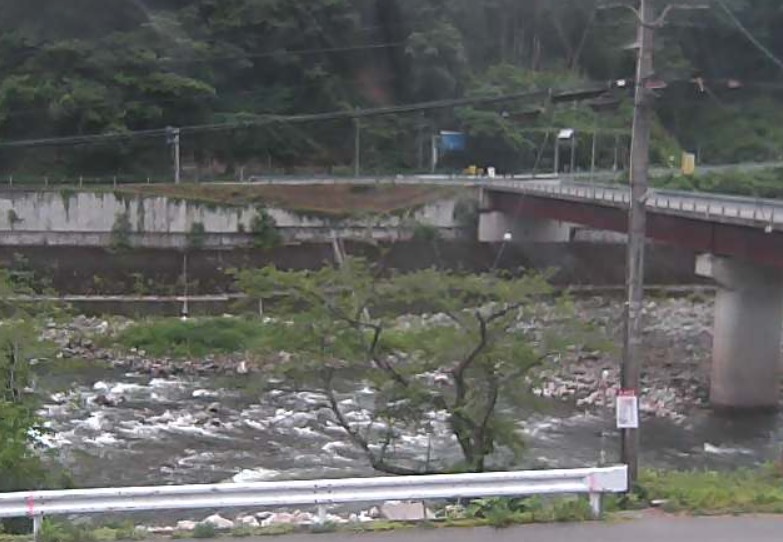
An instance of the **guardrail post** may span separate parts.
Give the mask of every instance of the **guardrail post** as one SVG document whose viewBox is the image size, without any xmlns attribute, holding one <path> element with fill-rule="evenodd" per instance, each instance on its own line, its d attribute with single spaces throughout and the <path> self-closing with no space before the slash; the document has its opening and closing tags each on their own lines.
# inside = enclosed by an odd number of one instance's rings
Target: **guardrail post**
<svg viewBox="0 0 783 542">
<path fill-rule="evenodd" d="M 32 515 L 33 527 L 33 537 L 36 542 L 40 541 L 43 522 L 43 515 Z"/>
<path fill-rule="evenodd" d="M 600 519 L 602 511 L 602 493 L 589 493 L 589 502 L 592 514 L 594 519 Z"/>
<path fill-rule="evenodd" d="M 322 525 L 326 523 L 327 517 L 327 513 L 326 506 L 322 504 L 320 504 L 317 508 L 317 519 L 318 523 Z"/>
</svg>

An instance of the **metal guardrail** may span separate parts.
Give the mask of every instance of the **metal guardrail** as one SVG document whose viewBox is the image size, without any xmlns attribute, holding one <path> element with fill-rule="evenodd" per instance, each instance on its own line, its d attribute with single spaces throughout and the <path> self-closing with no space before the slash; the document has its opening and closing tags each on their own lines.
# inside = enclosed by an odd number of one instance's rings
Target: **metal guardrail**
<svg viewBox="0 0 783 542">
<path fill-rule="evenodd" d="M 783 223 L 783 201 L 770 199 L 670 190 L 651 189 L 647 196 L 647 207 L 662 212 L 670 212 L 698 217 L 698 218 L 754 221 L 770 228 Z M 628 206 L 630 202 L 630 189 L 606 185 L 556 181 L 542 182 L 517 182 L 502 180 L 495 180 L 484 185 L 488 187 L 511 188 L 514 192 L 593 201 L 613 205 Z"/>
<path fill-rule="evenodd" d="M 319 507 L 319 517 L 325 517 L 325 506 L 341 504 L 434 499 L 448 499 L 556 494 L 588 494 L 593 514 L 597 517 L 601 514 L 601 494 L 627 491 L 627 465 L 603 468 L 506 472 L 471 474 L 362 478 L 250 483 L 242 484 L 191 485 L 0 493 L 0 518 L 29 517 L 33 519 L 34 533 L 39 536 L 44 516 L 71 514 L 86 514 L 187 509 L 211 509 L 253 507 L 276 507 L 311 505 Z"/>
</svg>

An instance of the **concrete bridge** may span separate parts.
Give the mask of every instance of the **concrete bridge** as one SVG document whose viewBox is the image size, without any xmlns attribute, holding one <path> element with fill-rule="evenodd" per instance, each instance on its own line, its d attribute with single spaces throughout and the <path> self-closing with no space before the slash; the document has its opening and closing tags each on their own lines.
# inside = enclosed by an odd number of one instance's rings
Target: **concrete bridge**
<svg viewBox="0 0 783 542">
<path fill-rule="evenodd" d="M 696 273 L 714 279 L 718 285 L 714 330 L 713 356 L 711 374 L 711 402 L 716 408 L 757 409 L 775 408 L 779 405 L 781 349 L 781 331 L 783 327 L 783 201 L 746 198 L 674 191 L 650 190 L 646 201 L 648 209 L 648 237 L 652 240 L 686 247 L 702 254 L 697 261 Z M 553 181 L 512 182 L 497 180 L 482 189 L 479 236 L 483 242 L 500 242 L 508 232 L 515 241 L 567 241 L 580 225 L 624 234 L 627 230 L 627 218 L 630 196 L 628 188 Z"/>
</svg>

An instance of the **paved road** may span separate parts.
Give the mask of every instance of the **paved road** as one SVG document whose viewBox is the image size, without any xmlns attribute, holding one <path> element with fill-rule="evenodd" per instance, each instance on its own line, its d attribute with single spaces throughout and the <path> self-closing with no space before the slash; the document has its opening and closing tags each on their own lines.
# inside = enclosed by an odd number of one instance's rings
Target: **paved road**
<svg viewBox="0 0 783 542">
<path fill-rule="evenodd" d="M 369 184 L 378 183 L 413 184 L 422 185 L 445 182 L 454 185 L 472 186 L 485 184 L 488 179 L 484 177 L 469 177 L 459 174 L 413 174 L 401 175 L 388 174 L 379 176 L 363 175 L 357 178 L 353 177 L 327 175 L 293 176 L 251 176 L 243 183 L 234 180 L 220 184 L 243 184 L 248 183 L 265 184 L 298 185 L 327 184 Z M 564 181 L 611 181 L 626 175 L 624 171 L 607 170 L 603 169 L 592 172 L 580 171 L 575 174 L 563 173 L 559 175 L 540 170 L 536 175 L 530 172 L 514 174 L 511 178 L 516 180 L 551 179 L 560 178 Z M 783 162 L 756 162 L 709 166 L 698 166 L 698 174 L 760 171 L 783 167 Z M 681 169 L 656 167 L 650 169 L 650 176 L 657 177 L 679 173 Z"/>
<path fill-rule="evenodd" d="M 498 542 L 702 542 L 780 542 L 783 538 L 783 517 L 699 518 L 670 518 L 666 517 L 623 522 L 567 525 L 537 525 L 498 530 L 490 529 L 422 530 L 405 530 L 397 532 L 370 534 L 349 534 L 293 535 L 258 539 L 245 539 L 245 542 L 483 542 L 487 541 Z"/>
</svg>

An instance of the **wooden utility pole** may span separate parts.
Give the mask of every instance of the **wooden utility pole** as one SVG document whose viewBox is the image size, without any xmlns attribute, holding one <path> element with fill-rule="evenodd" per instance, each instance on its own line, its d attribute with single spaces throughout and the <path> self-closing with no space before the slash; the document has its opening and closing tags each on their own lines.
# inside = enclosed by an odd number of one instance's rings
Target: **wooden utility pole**
<svg viewBox="0 0 783 542">
<path fill-rule="evenodd" d="M 651 82 L 654 75 L 654 46 L 655 30 L 663 26 L 669 13 L 674 10 L 709 9 L 707 4 L 668 4 L 657 17 L 653 7 L 654 0 L 640 0 L 639 11 L 634 10 L 638 20 L 638 57 L 635 94 L 630 166 L 631 197 L 629 207 L 628 253 L 627 268 L 627 301 L 624 328 L 622 377 L 622 394 L 639 397 L 642 360 L 643 313 L 644 305 L 644 270 L 646 227 L 646 201 L 648 196 L 651 128 L 654 99 Z M 629 489 L 633 488 L 638 478 L 639 428 L 622 429 L 621 459 L 629 468 Z"/>
<path fill-rule="evenodd" d="M 174 168 L 174 180 L 175 184 L 179 184 L 181 180 L 181 163 L 180 140 L 180 128 L 166 127 L 166 133 L 167 143 L 172 146 Z"/>
<path fill-rule="evenodd" d="M 627 300 L 624 330 L 622 377 L 622 392 L 639 396 L 640 390 L 640 378 L 643 352 L 642 347 L 644 288 L 644 265 L 646 234 L 646 200 L 648 189 L 649 152 L 652 116 L 652 96 L 648 84 L 654 72 L 653 59 L 654 37 L 652 0 L 640 0 L 639 17 L 639 47 L 635 94 L 630 171 L 631 199 L 629 207 L 629 227 L 627 273 Z M 638 477 L 639 429 L 622 429 L 621 461 L 629 466 L 629 483 L 634 484 Z"/>
<path fill-rule="evenodd" d="M 354 144 L 354 175 L 356 178 L 360 177 L 361 171 L 361 121 L 359 116 L 355 116 L 353 120 L 354 124 L 354 133 L 355 137 Z"/>
</svg>

